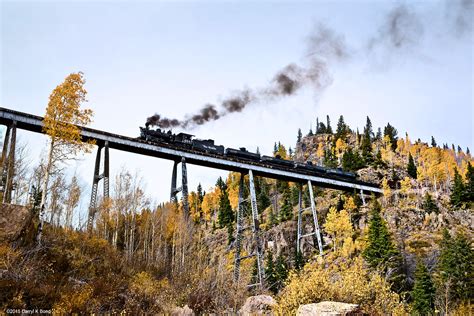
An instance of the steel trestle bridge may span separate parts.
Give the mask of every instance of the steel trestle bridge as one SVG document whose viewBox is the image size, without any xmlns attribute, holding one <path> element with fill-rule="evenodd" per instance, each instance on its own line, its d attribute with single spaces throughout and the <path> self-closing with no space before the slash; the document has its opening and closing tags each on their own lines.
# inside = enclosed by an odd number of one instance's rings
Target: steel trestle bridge
<svg viewBox="0 0 474 316">
<path fill-rule="evenodd" d="M 98 147 L 95 164 L 88 221 L 88 229 L 92 228 L 95 214 L 97 209 L 96 205 L 99 180 L 104 180 L 104 197 L 109 197 L 109 149 L 113 149 L 170 160 L 174 162 L 171 183 L 170 199 L 176 202 L 178 192 L 182 193 L 183 208 L 187 217 L 189 211 L 186 163 L 217 169 L 237 172 L 241 174 L 237 215 L 237 221 L 235 245 L 235 266 L 234 275 L 236 282 L 239 278 L 240 262 L 246 258 L 255 256 L 257 260 L 258 272 L 256 286 L 262 286 L 264 278 L 263 267 L 263 248 L 260 241 L 258 214 L 254 184 L 254 176 L 258 176 L 299 183 L 298 230 L 297 247 L 299 251 L 301 239 L 307 237 L 316 237 L 320 255 L 323 251 L 316 209 L 314 201 L 312 185 L 350 192 L 360 192 L 363 199 L 365 194 L 381 194 L 382 190 L 377 185 L 353 179 L 342 180 L 328 176 L 317 176 L 307 171 L 273 165 L 263 162 L 253 162 L 243 159 L 212 154 L 179 147 L 172 144 L 160 144 L 86 127 L 80 127 L 83 140 L 95 140 Z M 13 184 L 14 166 L 14 158 L 16 142 L 16 130 L 20 129 L 43 134 L 43 117 L 4 108 L 0 108 L 0 124 L 7 126 L 0 164 L 0 174 L 3 184 L 3 202 L 10 203 Z M 302 221 L 302 188 L 303 183 L 308 186 L 311 203 L 310 207 L 314 225 L 314 231 L 307 233 L 303 232 Z M 251 225 L 243 227 L 243 187 L 245 183 L 242 176 L 249 174 L 250 203 L 252 208 Z M 252 228 L 255 244 L 254 252 L 246 256 L 241 256 L 241 244 L 243 236 L 243 231 L 248 228 Z M 177 188 L 177 166 L 181 163 L 182 172 L 181 186 Z M 101 150 L 104 149 L 104 157 L 103 172 L 100 174 Z"/>
</svg>

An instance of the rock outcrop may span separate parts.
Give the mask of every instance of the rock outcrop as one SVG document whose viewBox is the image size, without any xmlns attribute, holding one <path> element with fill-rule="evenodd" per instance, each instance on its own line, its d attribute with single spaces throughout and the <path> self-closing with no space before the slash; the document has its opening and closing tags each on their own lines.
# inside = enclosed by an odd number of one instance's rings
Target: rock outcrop
<svg viewBox="0 0 474 316">
<path fill-rule="evenodd" d="M 174 308 L 172 312 L 171 313 L 172 316 L 190 316 L 195 315 L 192 309 L 188 307 L 188 305 L 183 306 L 185 307 L 178 307 Z"/>
<path fill-rule="evenodd" d="M 272 297 L 268 295 L 259 295 L 255 296 L 248 297 L 241 309 L 239 311 L 239 315 L 245 316 L 256 315 L 273 315 L 271 310 L 272 306 L 276 305 L 276 301 Z"/>
<path fill-rule="evenodd" d="M 351 315 L 356 315 L 359 311 L 359 306 L 355 304 L 350 304 L 338 302 L 326 301 L 322 301 L 324 302 L 310 304 L 302 305 L 298 308 L 297 315 L 300 316 L 328 316 Z"/>
<path fill-rule="evenodd" d="M 12 242 L 18 239 L 21 233 L 31 222 L 33 215 L 27 207 L 23 206 L 16 205 L 10 204 L 0 204 L 0 242 Z"/>
</svg>

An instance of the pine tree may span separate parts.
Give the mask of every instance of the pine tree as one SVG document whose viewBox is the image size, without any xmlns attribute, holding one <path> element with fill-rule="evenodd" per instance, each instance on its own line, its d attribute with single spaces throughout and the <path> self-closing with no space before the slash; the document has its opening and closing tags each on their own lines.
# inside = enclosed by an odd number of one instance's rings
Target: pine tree
<svg viewBox="0 0 474 316">
<path fill-rule="evenodd" d="M 470 153 L 469 146 L 468 148 L 467 146 L 466 153 L 469 157 Z"/>
<path fill-rule="evenodd" d="M 275 272 L 277 283 L 276 288 L 277 286 L 277 290 L 279 290 L 283 287 L 284 283 L 288 276 L 288 267 L 282 252 L 281 251 L 275 262 Z"/>
<path fill-rule="evenodd" d="M 314 135 L 312 130 L 312 126 L 310 126 L 310 129 L 308 133 L 308 136 L 313 136 Z"/>
<path fill-rule="evenodd" d="M 407 168 L 407 172 L 410 177 L 414 179 L 417 179 L 417 169 L 415 165 L 414 160 L 410 152 L 409 155 L 409 156 Z"/>
<path fill-rule="evenodd" d="M 411 294 L 413 302 L 413 310 L 415 315 L 430 315 L 434 313 L 435 288 L 429 272 L 427 268 L 424 263 L 420 260 L 417 264 L 415 275 L 415 280 L 413 289 Z"/>
<path fill-rule="evenodd" d="M 393 151 L 395 151 L 397 147 L 397 143 L 398 139 L 397 134 L 398 133 L 396 129 L 388 123 L 386 127 L 384 129 L 384 137 L 387 136 L 389 137 L 391 145 Z"/>
<path fill-rule="evenodd" d="M 382 141 L 382 134 L 380 126 L 377 131 L 376 137 L 375 137 L 377 141 Z"/>
<path fill-rule="evenodd" d="M 388 267 L 389 261 L 398 254 L 398 253 L 393 243 L 386 224 L 382 218 L 380 213 L 381 211 L 381 205 L 375 200 L 371 211 L 371 215 L 369 223 L 368 239 L 367 246 L 363 253 L 363 256 L 370 266 L 374 268 L 382 267 L 385 271 Z"/>
<path fill-rule="evenodd" d="M 202 189 L 202 185 L 199 183 L 197 187 L 197 193 L 200 203 L 204 202 L 203 201 L 204 195 Z"/>
<path fill-rule="evenodd" d="M 324 161 L 323 159 L 324 166 L 328 167 L 329 168 L 336 168 L 337 166 L 337 158 L 334 153 L 334 151 L 330 148 L 329 148 L 325 150 L 324 155 Z"/>
<path fill-rule="evenodd" d="M 337 128 L 335 138 L 336 140 L 340 138 L 341 139 L 345 140 L 345 139 L 347 135 L 347 126 L 344 121 L 343 115 L 342 114 L 339 118 L 337 125 Z"/>
<path fill-rule="evenodd" d="M 282 201 L 283 199 L 283 204 L 280 211 L 280 222 L 285 222 L 283 221 L 291 220 L 293 216 L 293 209 L 291 201 L 291 192 L 289 187 L 284 190 L 283 192 Z"/>
<path fill-rule="evenodd" d="M 458 168 L 455 168 L 454 172 L 454 177 L 451 192 L 450 201 L 452 206 L 455 207 L 459 207 L 465 199 L 464 196 L 464 186 L 462 178 L 457 169 Z"/>
<path fill-rule="evenodd" d="M 272 251 L 269 251 L 266 259 L 265 266 L 265 272 L 266 282 L 269 289 L 271 291 L 275 294 L 278 292 L 277 285 L 277 281 L 278 281 L 276 276 L 274 264 L 273 255 Z"/>
<path fill-rule="evenodd" d="M 362 156 L 364 160 L 367 164 L 369 164 L 373 162 L 372 148 L 371 144 L 372 140 L 372 124 L 369 117 L 367 116 L 366 126 L 364 128 L 364 133 L 363 135 L 361 147 L 362 151 Z"/>
<path fill-rule="evenodd" d="M 440 281 L 449 291 L 450 295 L 453 300 L 464 300 L 472 298 L 472 294 L 474 290 L 474 252 L 471 240 L 462 232 L 458 232 L 454 238 L 450 234 L 446 227 L 443 231 L 443 237 L 440 246 L 440 254 L 437 268 Z"/>
<path fill-rule="evenodd" d="M 330 125 L 330 119 L 328 114 L 327 117 L 326 132 L 327 134 L 331 134 L 333 133 L 332 129 Z"/>
<path fill-rule="evenodd" d="M 472 162 L 469 162 L 467 168 L 466 176 L 465 195 L 465 200 L 469 202 L 474 202 L 474 168 L 471 163 Z"/>
<path fill-rule="evenodd" d="M 297 143 L 300 143 L 302 139 L 302 133 L 300 127 L 298 130 L 297 139 Z"/>
<path fill-rule="evenodd" d="M 433 148 L 437 147 L 437 144 L 433 136 L 431 136 L 431 145 Z"/>
<path fill-rule="evenodd" d="M 301 270 L 304 266 L 305 262 L 304 261 L 303 253 L 299 250 L 296 250 L 295 253 L 294 267 L 297 271 Z"/>
<path fill-rule="evenodd" d="M 316 135 L 320 133 L 320 129 L 319 120 L 317 116 L 316 120 L 315 133 Z"/>
<path fill-rule="evenodd" d="M 222 228 L 232 226 L 232 224 L 234 220 L 234 213 L 231 206 L 227 190 L 225 188 L 221 193 L 219 200 L 218 222 L 218 223 L 221 229 Z"/>
<path fill-rule="evenodd" d="M 278 151 L 277 143 L 275 142 L 274 144 L 273 155 L 275 155 Z"/>
<path fill-rule="evenodd" d="M 427 191 L 424 196 L 424 200 L 422 204 L 422 209 L 426 211 L 427 212 L 434 212 L 438 213 L 439 212 L 438 205 L 437 207 L 435 200 L 434 202 L 431 196 Z"/>
</svg>

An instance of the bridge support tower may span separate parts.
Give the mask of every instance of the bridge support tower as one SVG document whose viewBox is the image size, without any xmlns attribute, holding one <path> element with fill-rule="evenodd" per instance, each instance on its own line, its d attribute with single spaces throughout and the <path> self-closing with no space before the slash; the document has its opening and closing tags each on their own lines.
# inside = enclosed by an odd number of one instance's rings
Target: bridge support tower
<svg viewBox="0 0 474 316">
<path fill-rule="evenodd" d="M 174 161 L 171 183 L 170 200 L 172 202 L 177 202 L 177 194 L 182 191 L 182 201 L 184 214 L 187 219 L 189 216 L 188 188 L 187 173 L 186 159 L 182 156 L 181 161 Z M 177 188 L 177 168 L 179 163 L 181 163 L 181 177 L 182 175 L 181 187 Z"/>
<path fill-rule="evenodd" d="M 3 192 L 2 197 L 2 203 L 11 203 L 11 198 L 13 189 L 14 165 L 15 160 L 16 140 L 16 121 L 13 121 L 11 125 L 7 126 L 7 128 L 4 140 L 1 158 L 0 163 L 0 183 Z"/>
<path fill-rule="evenodd" d="M 104 184 L 103 193 L 104 199 L 109 199 L 109 145 L 108 141 L 105 141 L 104 144 L 98 144 L 98 147 L 96 157 L 94 173 L 92 185 L 91 196 L 87 226 L 88 232 L 92 231 L 94 220 L 97 210 L 97 198 L 99 181 L 104 180 Z M 100 175 L 101 155 L 102 148 L 104 148 L 104 156 L 103 173 Z"/>
<path fill-rule="evenodd" d="M 259 219 L 255 190 L 254 179 L 252 170 L 249 170 L 249 179 L 250 199 L 252 211 L 251 223 L 248 227 L 244 225 L 244 202 L 247 202 L 243 198 L 244 187 L 245 183 L 244 178 L 244 174 L 241 174 L 240 178 L 238 203 L 236 225 L 235 251 L 234 264 L 234 281 L 238 283 L 240 276 L 240 265 L 241 261 L 248 258 L 255 257 L 257 265 L 257 279 L 254 284 L 250 284 L 249 287 L 257 287 L 262 288 L 264 280 L 263 257 L 263 249 L 260 236 Z M 243 233 L 247 228 L 252 228 L 253 242 L 253 252 L 245 256 L 241 256 L 241 252 Z"/>
<path fill-rule="evenodd" d="M 297 251 L 302 251 L 301 246 L 301 239 L 308 237 L 312 237 L 317 240 L 318 247 L 320 255 L 323 255 L 322 241 L 320 231 L 317 215 L 312 185 L 311 181 L 308 181 L 307 186 L 309 191 L 310 201 L 310 206 L 303 209 L 302 204 L 302 184 L 299 185 L 299 195 L 298 210 L 297 233 Z M 314 230 L 312 232 L 306 233 L 303 231 L 302 222 L 302 215 L 304 211 L 310 209 L 313 219 Z"/>
</svg>

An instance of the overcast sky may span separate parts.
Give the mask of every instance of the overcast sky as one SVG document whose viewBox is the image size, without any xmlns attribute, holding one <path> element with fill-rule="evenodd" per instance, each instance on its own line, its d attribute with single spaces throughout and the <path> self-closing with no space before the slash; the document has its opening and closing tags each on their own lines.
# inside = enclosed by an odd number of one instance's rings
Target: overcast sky
<svg viewBox="0 0 474 316">
<path fill-rule="evenodd" d="M 256 89 L 265 88 L 279 70 L 291 63 L 308 66 L 308 39 L 320 25 L 331 30 L 344 49 L 344 59 L 324 59 L 328 70 L 325 89 L 317 88 L 311 84 L 303 86 L 294 96 L 252 103 L 240 113 L 235 113 L 191 130 L 198 138 L 211 138 L 227 147 L 246 147 L 270 155 L 275 140 L 294 148 L 298 127 L 306 133 L 318 117 L 331 116 L 334 128 L 340 113 L 353 128 L 362 129 L 368 114 L 375 128 L 389 122 L 397 128 L 402 137 L 408 132 L 412 140 L 419 138 L 427 142 L 432 134 L 439 144 L 446 143 L 473 148 L 473 10 L 472 1 L 424 1 L 411 6 L 408 2 L 355 1 L 272 1 L 237 2 L 198 1 L 178 2 L 47 2 L 1 1 L 1 106 L 43 116 L 50 92 L 71 72 L 84 71 L 89 102 L 85 105 L 95 111 L 93 128 L 133 137 L 137 136 L 147 117 L 155 113 L 179 119 L 196 112 L 207 103 L 216 104 L 244 88 Z M 145 181 L 148 194 L 156 201 L 168 200 L 172 162 L 111 150 L 112 174 L 123 167 L 133 172 L 139 171 Z M 206 189 L 214 184 L 217 177 L 227 173 L 199 167 L 189 167 L 188 173 L 191 189 L 201 181 Z M 70 172 L 76 171 L 88 191 L 92 177 L 94 153 L 71 165 Z M 33 164 L 46 144 L 46 137 L 19 131 L 20 140 L 29 144 Z"/>
</svg>

